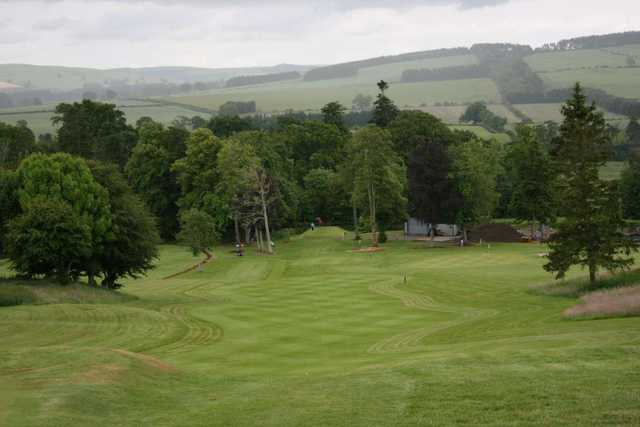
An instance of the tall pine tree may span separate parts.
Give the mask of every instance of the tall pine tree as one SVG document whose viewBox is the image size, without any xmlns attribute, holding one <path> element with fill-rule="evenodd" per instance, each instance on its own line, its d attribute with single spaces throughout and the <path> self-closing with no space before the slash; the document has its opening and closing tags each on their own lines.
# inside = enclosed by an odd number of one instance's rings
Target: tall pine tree
<svg viewBox="0 0 640 427">
<path fill-rule="evenodd" d="M 371 123 L 383 128 L 387 127 L 399 114 L 399 110 L 392 100 L 386 96 L 385 92 L 389 87 L 388 83 L 382 80 L 377 84 L 380 91 L 374 104 L 374 109 L 372 115 Z"/>
<path fill-rule="evenodd" d="M 595 104 L 588 105 L 580 85 L 576 84 L 573 97 L 562 108 L 564 121 L 560 129 L 560 135 L 555 141 L 554 154 L 559 169 L 562 186 L 562 210 L 566 220 L 560 224 L 558 232 L 552 238 L 550 244 L 549 262 L 544 266 L 545 270 L 556 273 L 556 278 L 563 278 L 572 265 L 579 265 L 588 268 L 591 283 L 595 282 L 600 268 L 611 270 L 627 268 L 634 262 L 630 255 L 633 248 L 630 242 L 621 231 L 624 224 L 618 191 L 613 185 L 599 179 L 599 168 L 606 162 L 610 149 L 610 143 L 603 115 L 597 111 Z"/>
</svg>

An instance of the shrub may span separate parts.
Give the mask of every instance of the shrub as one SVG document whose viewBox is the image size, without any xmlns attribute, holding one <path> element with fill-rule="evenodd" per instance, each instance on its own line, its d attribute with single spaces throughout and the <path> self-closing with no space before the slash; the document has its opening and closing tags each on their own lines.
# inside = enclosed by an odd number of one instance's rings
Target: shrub
<svg viewBox="0 0 640 427">
<path fill-rule="evenodd" d="M 379 232 L 378 238 L 378 242 L 381 244 L 383 244 L 387 242 L 388 241 L 388 237 L 384 229 Z"/>
</svg>

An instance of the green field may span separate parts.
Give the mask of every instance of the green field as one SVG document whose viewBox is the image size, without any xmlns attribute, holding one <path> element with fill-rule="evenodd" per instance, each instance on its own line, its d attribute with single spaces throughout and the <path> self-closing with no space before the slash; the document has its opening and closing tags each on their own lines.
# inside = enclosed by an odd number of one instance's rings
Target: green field
<svg viewBox="0 0 640 427">
<path fill-rule="evenodd" d="M 640 421 L 640 318 L 587 321 L 565 321 L 560 313 L 577 302 L 572 298 L 532 294 L 528 287 L 551 279 L 542 269 L 541 246 L 528 244 L 496 245 L 472 248 L 426 249 L 423 243 L 396 242 L 386 245 L 385 252 L 372 255 L 351 253 L 352 241 L 342 241 L 341 230 L 323 229 L 278 245 L 278 255 L 237 258 L 224 251 L 217 251 L 217 260 L 203 269 L 171 280 L 161 279 L 195 262 L 185 249 L 164 246 L 159 266 L 147 279 L 130 282 L 124 291 L 137 298 L 121 304 L 65 304 L 0 308 L 0 424 L 15 426 L 85 425 L 150 426 L 336 425 L 353 426 L 430 425 L 637 425 Z"/>
<path fill-rule="evenodd" d="M 485 139 L 494 139 L 499 142 L 506 143 L 512 141 L 509 135 L 505 133 L 493 133 L 489 131 L 485 128 L 481 126 L 469 125 L 450 125 L 449 127 L 454 130 L 459 130 L 472 132 L 479 137 Z"/>
<path fill-rule="evenodd" d="M 605 166 L 600 169 L 600 177 L 604 180 L 611 181 L 620 179 L 623 171 L 627 167 L 627 162 L 619 161 L 610 161 L 612 162 L 607 162 Z"/>
<path fill-rule="evenodd" d="M 576 82 L 580 82 L 584 86 L 590 88 L 601 89 L 612 95 L 627 98 L 640 99 L 640 68 L 625 68 L 623 69 L 596 69 L 564 71 L 541 74 L 542 79 L 548 87 L 552 89 L 559 88 L 567 88 L 573 86 Z"/>
<path fill-rule="evenodd" d="M 457 56 L 452 56 L 432 58 L 394 63 L 371 67 L 361 68 L 358 72 L 357 76 L 351 79 L 343 79 L 356 84 L 375 83 L 382 79 L 392 82 L 400 82 L 403 71 L 411 69 L 433 69 L 457 66 L 472 65 L 477 63 L 478 61 L 475 55 L 459 55 Z"/>
<path fill-rule="evenodd" d="M 358 84 L 348 83 L 337 81 L 305 82 L 292 82 L 243 88 L 235 88 L 208 92 L 202 95 L 172 97 L 167 99 L 184 104 L 208 108 L 216 110 L 227 101 L 256 101 L 258 112 L 281 112 L 289 109 L 316 111 L 329 102 L 338 101 L 347 106 L 351 106 L 353 99 L 358 93 L 375 96 L 378 90 L 375 84 Z M 392 84 L 387 95 L 394 100 L 399 107 L 417 107 L 424 104 L 434 104 L 438 102 L 447 102 L 465 103 L 483 100 L 492 103 L 499 103 L 499 95 L 495 85 L 490 79 L 471 79 L 454 81 Z"/>
<path fill-rule="evenodd" d="M 615 53 L 623 53 L 632 55 L 640 49 L 640 45 L 629 45 L 620 47 L 605 49 L 586 49 L 567 51 L 550 52 L 536 53 L 525 58 L 525 60 L 531 67 L 534 71 L 543 72 L 558 70 L 601 67 L 605 66 L 610 67 L 623 67 L 627 65 L 626 56 Z"/>
<path fill-rule="evenodd" d="M 554 121 L 558 123 L 562 122 L 563 118 L 561 111 L 562 104 L 558 103 L 542 103 L 538 104 L 518 104 L 513 106 L 521 111 L 535 122 L 538 123 L 542 123 L 546 121 Z M 613 124 L 620 122 L 627 122 L 626 117 L 602 110 L 600 111 L 605 115 L 605 119 Z"/>
<path fill-rule="evenodd" d="M 215 69 L 191 67 L 166 67 L 103 69 L 55 66 L 41 66 L 21 64 L 0 64 L 0 82 L 9 82 L 18 85 L 32 88 L 66 90 L 82 88 L 86 85 L 97 84 L 109 85 L 114 82 L 118 83 L 137 84 L 172 82 L 178 84 L 184 82 L 212 82 L 222 80 L 241 75 L 266 74 L 283 71 L 282 66 L 270 67 L 220 68 Z M 313 67 L 309 66 L 289 66 L 285 69 L 298 68 L 303 71 Z"/>
<path fill-rule="evenodd" d="M 134 101 L 124 101 L 124 105 L 117 107 L 124 112 L 129 123 L 133 125 L 141 117 L 148 116 L 161 123 L 167 125 L 180 116 L 191 117 L 197 115 L 208 119 L 208 114 L 199 112 L 183 107 L 172 105 L 166 105 L 151 103 L 145 103 Z M 51 122 L 51 119 L 54 114 L 53 110 L 56 106 L 36 106 L 11 109 L 0 109 L 0 122 L 14 124 L 21 120 L 25 120 L 36 135 L 55 132 L 55 128 Z"/>
</svg>

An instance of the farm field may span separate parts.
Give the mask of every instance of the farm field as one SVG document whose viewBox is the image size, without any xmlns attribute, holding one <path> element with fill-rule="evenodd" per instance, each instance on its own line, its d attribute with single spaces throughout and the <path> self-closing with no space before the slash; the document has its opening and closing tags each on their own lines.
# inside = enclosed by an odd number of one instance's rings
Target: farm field
<svg viewBox="0 0 640 427">
<path fill-rule="evenodd" d="M 619 161 L 610 161 L 605 164 L 600 170 L 600 177 L 604 180 L 611 181 L 620 179 L 623 171 L 627 165 L 627 162 Z"/>
<path fill-rule="evenodd" d="M 562 104 L 558 103 L 541 103 L 537 104 L 518 104 L 513 106 L 521 111 L 535 122 L 538 123 L 542 123 L 546 121 L 554 121 L 558 123 L 562 122 L 563 118 L 561 111 Z M 623 116 L 606 111 L 600 110 L 605 115 L 605 119 L 613 124 L 624 121 L 625 123 L 619 123 L 626 125 L 626 118 Z"/>
<path fill-rule="evenodd" d="M 195 262 L 186 249 L 164 246 L 159 266 L 148 278 L 129 282 L 123 292 L 136 298 L 120 304 L 65 304 L 0 308 L 0 424 L 14 426 L 75 425 L 209 425 L 337 425 L 362 426 L 470 424 L 479 425 L 637 425 L 640 419 L 640 318 L 587 321 L 563 320 L 561 311 L 576 304 L 576 299 L 530 293 L 530 286 L 551 280 L 541 267 L 543 247 L 526 243 L 485 247 L 426 249 L 424 243 L 392 242 L 378 254 L 356 254 L 340 229 L 325 228 L 277 244 L 278 255 L 236 257 L 219 249 L 216 260 L 202 270 L 167 280 L 161 279 Z"/>
<path fill-rule="evenodd" d="M 256 101 L 258 112 L 281 112 L 289 109 L 316 111 L 329 102 L 338 101 L 347 106 L 351 106 L 353 98 L 358 94 L 377 96 L 377 88 L 375 84 L 356 84 L 338 80 L 334 81 L 282 83 L 242 88 L 234 88 L 207 92 L 201 95 L 171 97 L 167 99 L 180 103 L 217 110 L 224 103 L 230 101 Z M 483 100 L 492 103 L 499 102 L 500 97 L 494 83 L 488 79 L 471 79 L 453 81 L 410 83 L 398 83 L 391 85 L 387 95 L 393 99 L 400 108 L 413 107 L 444 102 L 468 103 Z"/>
<path fill-rule="evenodd" d="M 602 49 L 584 49 L 568 51 L 548 52 L 536 53 L 525 58 L 525 60 L 535 72 L 544 72 L 559 70 L 601 67 L 605 66 L 610 67 L 623 67 L 627 65 L 626 55 L 632 54 L 640 49 L 640 45 L 631 45 L 612 48 Z"/>
<path fill-rule="evenodd" d="M 493 133 L 489 131 L 485 128 L 481 126 L 469 125 L 450 125 L 449 127 L 453 130 L 469 131 L 475 134 L 480 138 L 487 139 L 494 139 L 499 142 L 506 143 L 511 141 L 511 137 L 505 133 Z"/>
<path fill-rule="evenodd" d="M 610 69 L 599 69 L 575 70 L 545 73 L 540 75 L 547 86 L 552 89 L 559 88 L 565 88 L 573 86 L 576 82 L 580 82 L 585 87 L 605 90 L 609 94 L 625 98 L 640 99 L 640 67 L 638 68 Z"/>
<path fill-rule="evenodd" d="M 478 61 L 475 55 L 459 55 L 453 56 L 431 58 L 387 64 L 371 67 L 361 68 L 356 76 L 348 80 L 358 84 L 370 83 L 374 84 L 382 79 L 391 82 L 400 82 L 403 71 L 411 69 L 433 69 L 457 66 L 472 65 L 477 63 Z"/>
<path fill-rule="evenodd" d="M 143 103 L 136 101 L 125 101 L 119 108 L 125 113 L 127 120 L 130 124 L 134 125 L 139 118 L 146 116 L 150 117 L 157 121 L 167 125 L 180 116 L 185 116 L 190 117 L 198 115 L 207 119 L 207 114 L 199 112 L 183 107 L 172 105 L 167 105 L 147 103 Z M 55 128 L 51 121 L 54 111 L 55 105 L 51 106 L 41 106 L 27 107 L 12 109 L 0 109 L 0 122 L 15 124 L 21 120 L 25 120 L 36 135 L 55 132 Z"/>
</svg>

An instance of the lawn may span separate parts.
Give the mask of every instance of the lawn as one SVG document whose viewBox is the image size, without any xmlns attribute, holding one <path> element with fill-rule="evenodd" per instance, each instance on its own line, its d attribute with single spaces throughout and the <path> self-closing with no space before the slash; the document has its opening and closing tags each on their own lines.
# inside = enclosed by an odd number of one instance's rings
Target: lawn
<svg viewBox="0 0 640 427">
<path fill-rule="evenodd" d="M 278 254 L 270 257 L 251 253 L 241 259 L 219 249 L 216 260 L 200 271 L 169 280 L 161 279 L 195 262 L 186 249 L 164 246 L 159 267 L 147 278 L 128 283 L 125 292 L 137 298 L 124 303 L 23 306 L 0 309 L 0 424 L 15 426 L 73 425 L 163 426 L 186 425 L 362 426 L 471 424 L 498 425 L 637 425 L 640 421 L 640 318 L 587 321 L 564 320 L 561 312 L 576 303 L 576 299 L 532 293 L 529 287 L 551 279 L 542 269 L 541 246 L 528 244 L 468 248 L 426 249 L 422 243 L 392 242 L 378 254 L 354 254 L 352 241 L 344 241 L 340 230 L 328 228 L 277 244 Z"/>
</svg>

